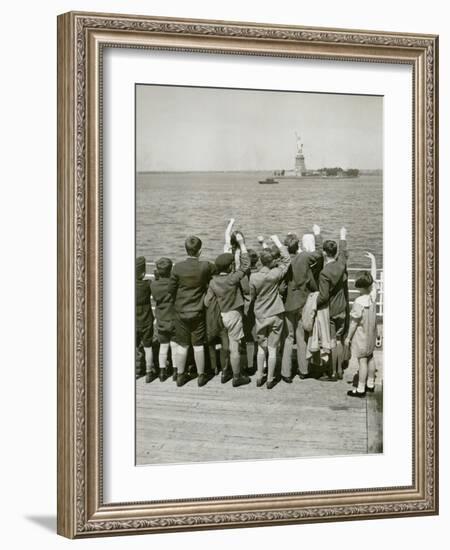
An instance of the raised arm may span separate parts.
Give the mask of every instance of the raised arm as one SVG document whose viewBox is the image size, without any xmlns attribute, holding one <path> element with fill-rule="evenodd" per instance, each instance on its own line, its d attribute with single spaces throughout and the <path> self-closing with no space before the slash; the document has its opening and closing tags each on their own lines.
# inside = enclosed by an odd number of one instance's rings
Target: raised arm
<svg viewBox="0 0 450 550">
<path fill-rule="evenodd" d="M 232 230 L 235 220 L 234 218 L 231 218 L 226 229 L 225 233 L 225 237 L 224 252 L 231 252 L 231 236 Z"/>
<path fill-rule="evenodd" d="M 322 258 L 323 250 L 323 240 L 320 227 L 316 224 L 314 224 L 312 229 L 313 229 L 314 238 L 315 242 L 315 251 L 310 254 L 310 263 L 313 263 Z"/>
<path fill-rule="evenodd" d="M 239 264 L 236 263 L 236 268 L 235 272 L 230 275 L 232 281 L 237 282 L 241 280 L 245 276 L 247 271 L 250 267 L 250 260 L 243 235 L 240 233 L 236 233 L 236 239 L 239 246 Z"/>
<path fill-rule="evenodd" d="M 336 260 L 337 261 L 341 263 L 346 264 L 348 258 L 347 241 L 346 239 L 347 231 L 345 227 L 342 227 L 340 231 L 340 235 L 339 250 Z"/>
<path fill-rule="evenodd" d="M 288 270 L 291 263 L 291 259 L 287 247 L 284 246 L 277 235 L 272 235 L 271 239 L 280 251 L 281 256 L 279 265 L 271 270 L 275 275 L 278 280 L 281 280 L 286 274 Z"/>
<path fill-rule="evenodd" d="M 371 263 L 371 274 L 374 282 L 373 283 L 372 288 L 370 294 L 374 302 L 376 299 L 378 287 L 377 280 L 377 274 L 376 261 L 375 256 L 371 253 L 366 251 L 365 256 L 370 259 Z"/>
</svg>

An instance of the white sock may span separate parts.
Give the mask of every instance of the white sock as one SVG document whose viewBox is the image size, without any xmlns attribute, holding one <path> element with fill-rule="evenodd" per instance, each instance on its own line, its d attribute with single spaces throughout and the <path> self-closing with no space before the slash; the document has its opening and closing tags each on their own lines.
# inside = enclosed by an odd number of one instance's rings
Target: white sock
<svg viewBox="0 0 450 550">
<path fill-rule="evenodd" d="M 365 391 L 365 384 L 363 384 L 360 382 L 358 383 L 357 392 L 360 393 L 364 393 Z"/>
<path fill-rule="evenodd" d="M 369 388 L 373 388 L 375 383 L 375 381 L 374 377 L 368 377 L 367 380 L 367 387 Z"/>
</svg>

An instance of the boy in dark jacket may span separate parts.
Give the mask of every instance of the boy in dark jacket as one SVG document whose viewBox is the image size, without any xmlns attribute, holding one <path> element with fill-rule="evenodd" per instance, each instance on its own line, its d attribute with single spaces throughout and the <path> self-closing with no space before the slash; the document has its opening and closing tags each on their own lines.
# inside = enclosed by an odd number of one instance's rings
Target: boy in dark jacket
<svg viewBox="0 0 450 550">
<path fill-rule="evenodd" d="M 175 376 L 176 372 L 176 344 L 172 341 L 174 334 L 174 310 L 171 296 L 169 293 L 169 284 L 172 267 L 172 261 L 168 258 L 160 258 L 156 263 L 155 279 L 151 284 L 151 293 L 156 305 L 155 311 L 158 341 L 160 345 L 159 352 L 159 364 L 160 370 L 159 374 L 161 382 L 167 379 L 167 362 L 169 347 L 172 351 L 172 362 Z"/>
<path fill-rule="evenodd" d="M 146 262 L 145 257 L 141 256 L 136 259 L 136 280 L 135 284 L 136 294 L 136 306 L 135 310 L 136 318 L 136 340 L 135 345 L 138 350 L 141 345 L 144 349 L 146 368 L 146 382 L 150 382 L 158 376 L 153 364 L 153 353 L 152 349 L 153 337 L 153 327 L 154 319 L 151 304 L 151 294 L 149 281 L 144 279 L 146 271 Z"/>
<path fill-rule="evenodd" d="M 175 317 L 174 316 L 175 334 L 174 340 L 177 344 L 177 385 L 182 386 L 191 379 L 185 372 L 185 367 L 189 345 L 193 346 L 194 356 L 198 374 L 198 386 L 206 384 L 204 345 L 206 341 L 206 329 L 204 303 L 204 298 L 211 276 L 211 267 L 209 262 L 199 260 L 202 246 L 202 242 L 197 236 L 189 236 L 185 242 L 185 248 L 188 256 L 186 260 L 175 264 L 169 281 L 168 292 L 174 305 Z"/>
<path fill-rule="evenodd" d="M 324 266 L 319 276 L 319 293 L 317 301 L 317 308 L 329 307 L 331 340 L 332 344 L 332 371 L 330 379 L 335 380 L 342 378 L 342 369 L 343 349 L 342 340 L 344 333 L 347 309 L 348 308 L 346 291 L 347 277 L 347 252 L 346 229 L 342 228 L 340 232 L 340 236 L 339 251 L 336 241 L 328 240 L 323 243 Z"/>
</svg>

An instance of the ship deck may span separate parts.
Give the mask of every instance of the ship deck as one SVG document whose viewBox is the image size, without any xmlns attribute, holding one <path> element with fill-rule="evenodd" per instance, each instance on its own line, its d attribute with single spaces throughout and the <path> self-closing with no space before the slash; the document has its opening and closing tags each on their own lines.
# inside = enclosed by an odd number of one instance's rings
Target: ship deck
<svg viewBox="0 0 450 550">
<path fill-rule="evenodd" d="M 138 465 L 153 464 L 304 457 L 356 455 L 382 452 L 383 368 L 383 353 L 376 349 L 377 376 L 375 392 L 362 400 L 346 396 L 356 369 L 356 361 L 352 359 L 342 381 L 332 382 L 311 379 L 300 380 L 297 376 L 291 385 L 281 381 L 271 390 L 256 387 L 255 376 L 249 385 L 233 389 L 230 382 L 222 386 L 219 376 L 212 379 L 206 386 L 199 388 L 195 379 L 179 389 L 170 378 L 162 384 L 158 379 L 147 385 L 143 377 L 136 381 L 136 461 Z"/>
</svg>

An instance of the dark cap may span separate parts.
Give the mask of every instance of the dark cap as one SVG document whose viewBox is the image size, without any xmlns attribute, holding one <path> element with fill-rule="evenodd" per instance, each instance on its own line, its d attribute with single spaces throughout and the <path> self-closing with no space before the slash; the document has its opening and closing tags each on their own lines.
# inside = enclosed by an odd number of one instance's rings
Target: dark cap
<svg viewBox="0 0 450 550">
<path fill-rule="evenodd" d="M 223 253 L 216 258 L 215 262 L 218 272 L 227 271 L 232 263 L 234 259 L 233 254 L 229 253 Z"/>
</svg>

